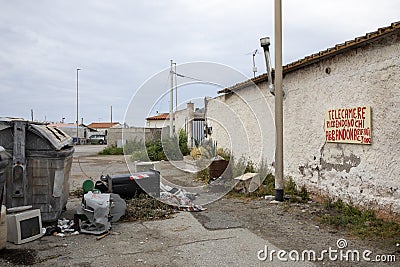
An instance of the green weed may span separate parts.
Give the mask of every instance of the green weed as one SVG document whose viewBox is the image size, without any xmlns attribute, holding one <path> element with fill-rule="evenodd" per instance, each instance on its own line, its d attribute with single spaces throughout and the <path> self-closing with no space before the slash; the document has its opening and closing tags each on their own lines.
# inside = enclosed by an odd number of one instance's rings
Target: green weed
<svg viewBox="0 0 400 267">
<path fill-rule="evenodd" d="M 362 238 L 375 238 L 400 240 L 400 225 L 395 222 L 388 221 L 378 218 L 373 210 L 369 209 L 363 211 L 349 203 L 348 205 L 341 200 L 334 202 L 329 199 L 324 202 L 324 207 L 327 213 L 321 217 L 321 222 L 338 227 L 342 227 L 348 229 L 353 234 Z"/>
</svg>

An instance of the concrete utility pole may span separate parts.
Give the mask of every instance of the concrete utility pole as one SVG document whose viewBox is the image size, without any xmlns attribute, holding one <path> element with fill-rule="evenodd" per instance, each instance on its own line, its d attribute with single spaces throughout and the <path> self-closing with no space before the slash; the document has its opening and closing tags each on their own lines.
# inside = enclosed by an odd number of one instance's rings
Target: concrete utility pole
<svg viewBox="0 0 400 267">
<path fill-rule="evenodd" d="M 275 167 L 275 200 L 279 201 L 283 201 L 284 190 L 283 167 L 283 97 L 282 82 L 283 78 L 282 57 L 282 5 L 281 0 L 275 0 L 275 68 L 275 113 L 276 135 Z"/>
<path fill-rule="evenodd" d="M 76 71 L 76 138 L 77 138 L 76 142 L 79 143 L 79 133 L 78 129 L 79 125 L 79 115 L 78 110 L 79 112 L 78 106 L 79 102 L 78 101 L 79 94 L 77 93 L 79 92 L 78 89 L 79 80 L 78 79 L 78 74 L 81 69 L 77 68 Z"/>
<path fill-rule="evenodd" d="M 170 73 L 170 103 L 169 120 L 169 124 L 170 130 L 169 128 L 170 137 L 173 137 L 173 89 L 174 85 L 173 76 L 174 73 L 173 68 L 173 60 L 171 60 Z"/>
<path fill-rule="evenodd" d="M 175 111 L 179 110 L 178 109 L 178 99 L 177 78 L 176 65 L 176 61 L 174 64 L 174 75 L 175 85 L 174 83 L 175 91 Z"/>
</svg>

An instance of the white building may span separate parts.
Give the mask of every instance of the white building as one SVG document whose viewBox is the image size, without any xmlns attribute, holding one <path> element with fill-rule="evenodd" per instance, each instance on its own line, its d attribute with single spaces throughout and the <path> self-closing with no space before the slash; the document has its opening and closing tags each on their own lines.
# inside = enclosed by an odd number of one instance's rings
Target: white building
<svg viewBox="0 0 400 267">
<path fill-rule="evenodd" d="M 364 207 L 374 208 L 387 215 L 400 216 L 400 140 L 399 136 L 400 100 L 400 23 L 394 23 L 389 26 L 320 52 L 284 66 L 283 88 L 285 92 L 284 103 L 284 175 L 293 177 L 298 185 L 305 185 L 310 190 L 323 196 L 342 199 Z M 213 128 L 212 138 L 217 141 L 219 146 L 229 148 L 237 155 L 243 155 L 258 163 L 263 160 L 272 165 L 275 144 L 274 135 L 275 130 L 273 122 L 274 100 L 267 87 L 267 75 L 262 75 L 248 81 L 220 91 L 221 95 L 208 101 L 207 106 L 207 124 Z M 328 137 L 331 132 L 326 129 L 327 123 L 326 116 L 333 115 L 332 119 L 347 119 L 350 113 L 345 111 L 353 108 L 362 111 L 364 107 L 371 108 L 370 144 L 357 144 L 344 141 L 333 143 Z M 353 136 L 348 136 L 347 139 L 363 139 L 368 129 L 364 129 Z M 343 128 L 337 127 L 333 133 L 339 133 Z M 357 113 L 360 119 L 362 113 Z"/>
</svg>

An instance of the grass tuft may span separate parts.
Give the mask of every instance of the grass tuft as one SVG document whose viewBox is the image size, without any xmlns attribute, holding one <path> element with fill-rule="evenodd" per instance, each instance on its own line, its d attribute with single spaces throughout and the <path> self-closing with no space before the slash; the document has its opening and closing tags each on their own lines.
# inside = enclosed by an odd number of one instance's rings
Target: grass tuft
<svg viewBox="0 0 400 267">
<path fill-rule="evenodd" d="M 370 209 L 363 211 L 359 209 L 351 204 L 347 204 L 340 200 L 334 202 L 329 199 L 324 202 L 324 207 L 327 213 L 321 217 L 321 222 L 338 227 L 343 227 L 349 230 L 353 234 L 362 238 L 368 238 L 391 239 L 396 243 L 400 238 L 400 226 L 398 223 L 377 218 L 376 213 Z"/>
</svg>

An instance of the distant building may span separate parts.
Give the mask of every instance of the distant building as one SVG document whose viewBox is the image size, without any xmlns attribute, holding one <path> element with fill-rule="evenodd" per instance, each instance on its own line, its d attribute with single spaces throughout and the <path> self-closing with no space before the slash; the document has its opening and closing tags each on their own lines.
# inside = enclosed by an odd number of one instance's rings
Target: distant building
<svg viewBox="0 0 400 267">
<path fill-rule="evenodd" d="M 186 108 L 180 110 L 174 111 L 174 127 L 173 127 L 175 134 L 178 134 L 181 129 L 185 130 L 188 137 L 188 146 L 193 147 L 194 145 L 202 142 L 206 136 L 204 131 L 205 127 L 205 118 L 204 116 L 205 108 L 194 108 L 194 103 L 188 102 Z M 146 118 L 146 127 L 149 128 L 160 128 L 158 129 L 169 127 L 169 113 L 159 113 L 154 116 Z"/>
<path fill-rule="evenodd" d="M 108 130 L 111 128 L 120 126 L 120 123 L 118 122 L 93 122 L 89 124 L 88 127 L 96 130 L 97 132 L 97 134 L 103 134 L 107 135 L 108 134 Z"/>
<path fill-rule="evenodd" d="M 169 113 L 160 113 L 156 115 L 151 117 L 146 118 L 146 127 L 149 128 L 163 128 L 169 126 Z"/>
<path fill-rule="evenodd" d="M 74 123 L 51 123 L 47 125 L 49 126 L 61 129 L 63 131 L 67 134 L 72 137 L 76 137 L 77 133 L 76 128 L 76 124 Z M 78 128 L 78 135 L 80 139 L 86 139 L 92 134 L 97 132 L 97 130 L 83 124 L 80 124 Z"/>
</svg>

